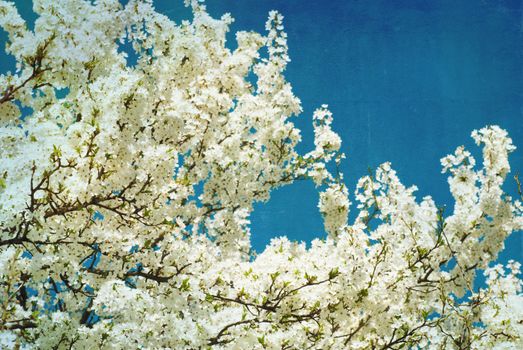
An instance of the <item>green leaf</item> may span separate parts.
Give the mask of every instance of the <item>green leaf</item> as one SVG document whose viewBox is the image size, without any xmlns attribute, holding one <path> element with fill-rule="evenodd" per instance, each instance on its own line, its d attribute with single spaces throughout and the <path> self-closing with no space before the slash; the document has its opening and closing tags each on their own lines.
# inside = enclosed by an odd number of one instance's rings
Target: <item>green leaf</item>
<svg viewBox="0 0 523 350">
<path fill-rule="evenodd" d="M 427 320 L 426 319 L 428 318 L 429 314 L 429 312 L 425 310 L 424 311 L 423 309 L 422 314 L 423 319 Z"/>
<path fill-rule="evenodd" d="M 280 272 L 276 272 L 271 274 L 270 273 L 271 280 L 274 281 L 275 281 L 280 274 Z"/>
<path fill-rule="evenodd" d="M 339 270 L 336 266 L 336 268 L 330 270 L 329 275 L 329 279 L 333 279 L 340 275 Z"/>
<path fill-rule="evenodd" d="M 365 297 L 367 297 L 369 293 L 368 294 L 368 289 L 365 288 L 365 289 L 360 290 L 358 293 L 358 297 L 360 300 Z"/>
<path fill-rule="evenodd" d="M 187 278 L 183 280 L 181 285 L 179 289 L 181 290 L 179 291 L 189 291 L 191 289 L 190 286 L 189 280 L 191 279 Z"/>
<path fill-rule="evenodd" d="M 265 348 L 267 346 L 265 336 L 262 336 L 257 338 L 259 343 Z"/>
<path fill-rule="evenodd" d="M 308 284 L 312 284 L 313 283 L 317 280 L 317 276 L 312 276 L 307 274 L 309 273 L 305 273 L 305 279 L 306 279 Z"/>
</svg>

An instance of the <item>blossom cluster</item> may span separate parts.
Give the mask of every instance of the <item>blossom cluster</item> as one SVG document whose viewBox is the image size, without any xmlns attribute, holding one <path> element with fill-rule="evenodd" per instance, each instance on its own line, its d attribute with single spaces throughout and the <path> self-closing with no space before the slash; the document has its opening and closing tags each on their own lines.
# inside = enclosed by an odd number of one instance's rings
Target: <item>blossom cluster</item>
<svg viewBox="0 0 523 350">
<path fill-rule="evenodd" d="M 33 11 L 39 16 L 31 31 L 12 2 L 0 0 L 0 26 L 8 35 L 6 51 L 16 59 L 16 70 L 0 76 L 0 347 L 19 349 L 382 349 L 515 349 L 523 347 L 523 298 L 519 263 L 512 261 L 505 267 L 494 264 L 508 234 L 523 229 L 523 204 L 503 191 L 503 184 L 510 170 L 508 155 L 515 149 L 505 130 L 491 125 L 471 134 L 484 151 L 482 168 L 463 146 L 441 160 L 455 201 L 453 213 L 444 213 L 430 197 L 416 199 L 416 188 L 403 185 L 389 162 L 359 180 L 355 192 L 357 215 L 349 224 L 349 190 L 338 167 L 343 158 L 341 139 L 332 128 L 332 113 L 323 105 L 313 114 L 314 148 L 304 155 L 295 150 L 302 137 L 290 118 L 301 113 L 301 106 L 284 74 L 289 58 L 282 14 L 270 12 L 265 35 L 252 32 L 236 32 L 237 48 L 230 50 L 225 38 L 233 19 L 227 14 L 218 19 L 210 17 L 202 0 L 185 1 L 193 10 L 193 20 L 176 23 L 156 11 L 151 0 L 130 0 L 125 6 L 116 0 L 33 0 Z M 255 255 L 250 244 L 250 218 L 254 203 L 269 200 L 271 190 L 298 181 L 314 181 L 320 193 L 318 207 L 324 219 L 327 238 L 313 240 L 311 248 L 283 237 L 273 239 L 263 252 Z M 482 270 L 488 280 L 484 288 L 474 288 L 474 280 Z M 129 59 L 129 49 L 138 61 Z"/>
</svg>

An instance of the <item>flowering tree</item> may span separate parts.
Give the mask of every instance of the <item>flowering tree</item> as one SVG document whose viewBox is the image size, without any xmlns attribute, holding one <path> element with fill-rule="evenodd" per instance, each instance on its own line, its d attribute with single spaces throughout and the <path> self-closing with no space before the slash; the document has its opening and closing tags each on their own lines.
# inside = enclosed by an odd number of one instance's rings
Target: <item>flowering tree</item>
<svg viewBox="0 0 523 350">
<path fill-rule="evenodd" d="M 357 183 L 356 194 L 358 216 L 350 225 L 348 191 L 338 167 L 344 156 L 340 151 L 341 139 L 331 128 L 332 116 L 324 105 L 313 114 L 315 148 L 303 156 L 294 151 L 301 134 L 288 119 L 302 110 L 283 74 L 289 60 L 281 14 L 270 12 L 265 36 L 251 32 L 237 32 L 238 48 L 231 52 L 224 44 L 231 18 L 211 19 L 203 4 L 192 1 L 194 19 L 176 24 L 154 10 L 150 1 L 132 0 L 124 7 L 116 0 L 34 0 L 34 10 L 39 16 L 31 32 L 12 3 L 1 0 L 0 25 L 8 34 L 7 52 L 16 58 L 16 72 L 0 75 L 0 339 L 2 347 L 25 349 L 401 349 L 513 349 L 523 347 L 523 301 L 519 262 L 510 262 L 507 267 L 493 264 L 509 233 L 523 228 L 523 205 L 503 192 L 502 185 L 509 170 L 508 153 L 515 149 L 505 131 L 493 125 L 472 133 L 473 139 L 483 147 L 483 167 L 477 167 L 471 154 L 462 147 L 441 160 L 455 201 L 453 212 L 445 215 L 429 196 L 417 201 L 414 187 L 405 188 L 387 162 Z M 312 179 L 320 191 L 319 209 L 324 219 L 328 239 L 314 241 L 310 250 L 285 238 L 274 238 L 264 252 L 255 257 L 250 248 L 249 218 L 254 202 L 268 200 L 271 189 L 303 179 Z M 120 45 L 130 45 L 139 58 L 135 66 L 130 66 Z M 486 274 L 486 288 L 473 289 L 473 283 L 479 270 Z M 21 118 L 21 107 L 32 109 L 32 114 Z"/>
</svg>

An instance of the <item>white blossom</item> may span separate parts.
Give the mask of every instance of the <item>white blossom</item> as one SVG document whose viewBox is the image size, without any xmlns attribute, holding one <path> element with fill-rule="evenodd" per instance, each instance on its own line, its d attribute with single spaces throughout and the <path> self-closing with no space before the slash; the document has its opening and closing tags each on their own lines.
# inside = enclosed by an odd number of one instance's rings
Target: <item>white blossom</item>
<svg viewBox="0 0 523 350">
<path fill-rule="evenodd" d="M 390 163 L 384 163 L 358 181 L 355 189 L 356 219 L 349 223 L 349 189 L 339 169 L 343 158 L 341 138 L 334 130 L 332 114 L 324 104 L 313 113 L 314 147 L 304 155 L 295 150 L 302 137 L 290 118 L 303 110 L 284 74 L 289 58 L 282 14 L 270 11 L 265 34 L 236 32 L 237 47 L 233 52 L 225 44 L 232 17 L 211 18 L 202 0 L 185 0 L 195 18 L 177 24 L 155 11 L 151 0 L 130 0 L 124 7 L 118 0 L 35 0 L 32 7 L 38 18 L 31 32 L 12 2 L 0 0 L 0 26 L 9 34 L 5 51 L 16 59 L 16 71 L 0 75 L 0 347 L 19 349 L 390 349 L 403 348 L 438 349 L 517 349 L 522 347 L 523 298 L 519 263 L 511 261 L 506 267 L 494 264 L 507 236 L 523 227 L 523 204 L 505 193 L 502 186 L 510 170 L 508 156 L 515 148 L 504 129 L 491 125 L 471 134 L 484 151 L 481 168 L 463 146 L 441 160 L 454 201 L 453 212 L 444 212 L 429 195 L 418 200 L 415 186 L 404 186 Z M 258 255 L 251 248 L 250 218 L 256 202 L 269 200 L 272 190 L 299 180 L 315 182 L 327 238 L 314 240 L 310 247 L 283 237 L 276 238 Z M 474 288 L 473 281 L 482 270 L 487 280 L 486 288 Z M 132 65 L 124 48 L 133 49 L 138 61 Z M 21 117 L 25 106 L 34 112 Z"/>
</svg>

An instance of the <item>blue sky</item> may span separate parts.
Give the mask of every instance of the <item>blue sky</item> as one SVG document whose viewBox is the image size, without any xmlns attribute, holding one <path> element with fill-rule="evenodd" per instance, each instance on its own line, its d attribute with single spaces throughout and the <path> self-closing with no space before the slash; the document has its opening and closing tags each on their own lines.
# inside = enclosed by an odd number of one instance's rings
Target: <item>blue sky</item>
<svg viewBox="0 0 523 350">
<path fill-rule="evenodd" d="M 480 160 L 480 149 L 475 146 L 470 138 L 470 131 L 494 123 L 507 129 L 518 149 L 511 158 L 513 172 L 507 180 L 506 190 L 515 195 L 514 173 L 523 170 L 523 98 L 522 3 L 518 1 L 424 1 L 292 0 L 281 1 L 239 0 L 208 1 L 209 11 L 216 16 L 229 11 L 236 20 L 233 29 L 262 31 L 268 10 L 277 9 L 284 15 L 291 59 L 286 75 L 303 104 L 304 113 L 294 121 L 304 131 L 303 151 L 312 148 L 311 116 L 313 109 L 326 102 L 334 113 L 334 129 L 341 134 L 348 157 L 343 167 L 348 187 L 353 192 L 357 179 L 383 162 L 391 161 L 405 185 L 417 184 L 419 198 L 430 194 L 439 205 L 446 205 L 450 213 L 452 200 L 447 186 L 447 176 L 441 173 L 440 158 L 464 143 Z M 253 246 L 260 251 L 271 237 L 285 234 L 293 239 L 309 241 L 324 234 L 321 220 L 316 207 L 318 196 L 312 183 L 298 183 L 275 191 L 269 203 L 257 205 L 252 218 Z M 523 260 L 521 234 L 516 233 L 507 242 L 507 248 L 500 258 L 505 261 L 510 258 Z M 167 4 L 171 1 L 158 1 L 159 5 Z"/>
</svg>

